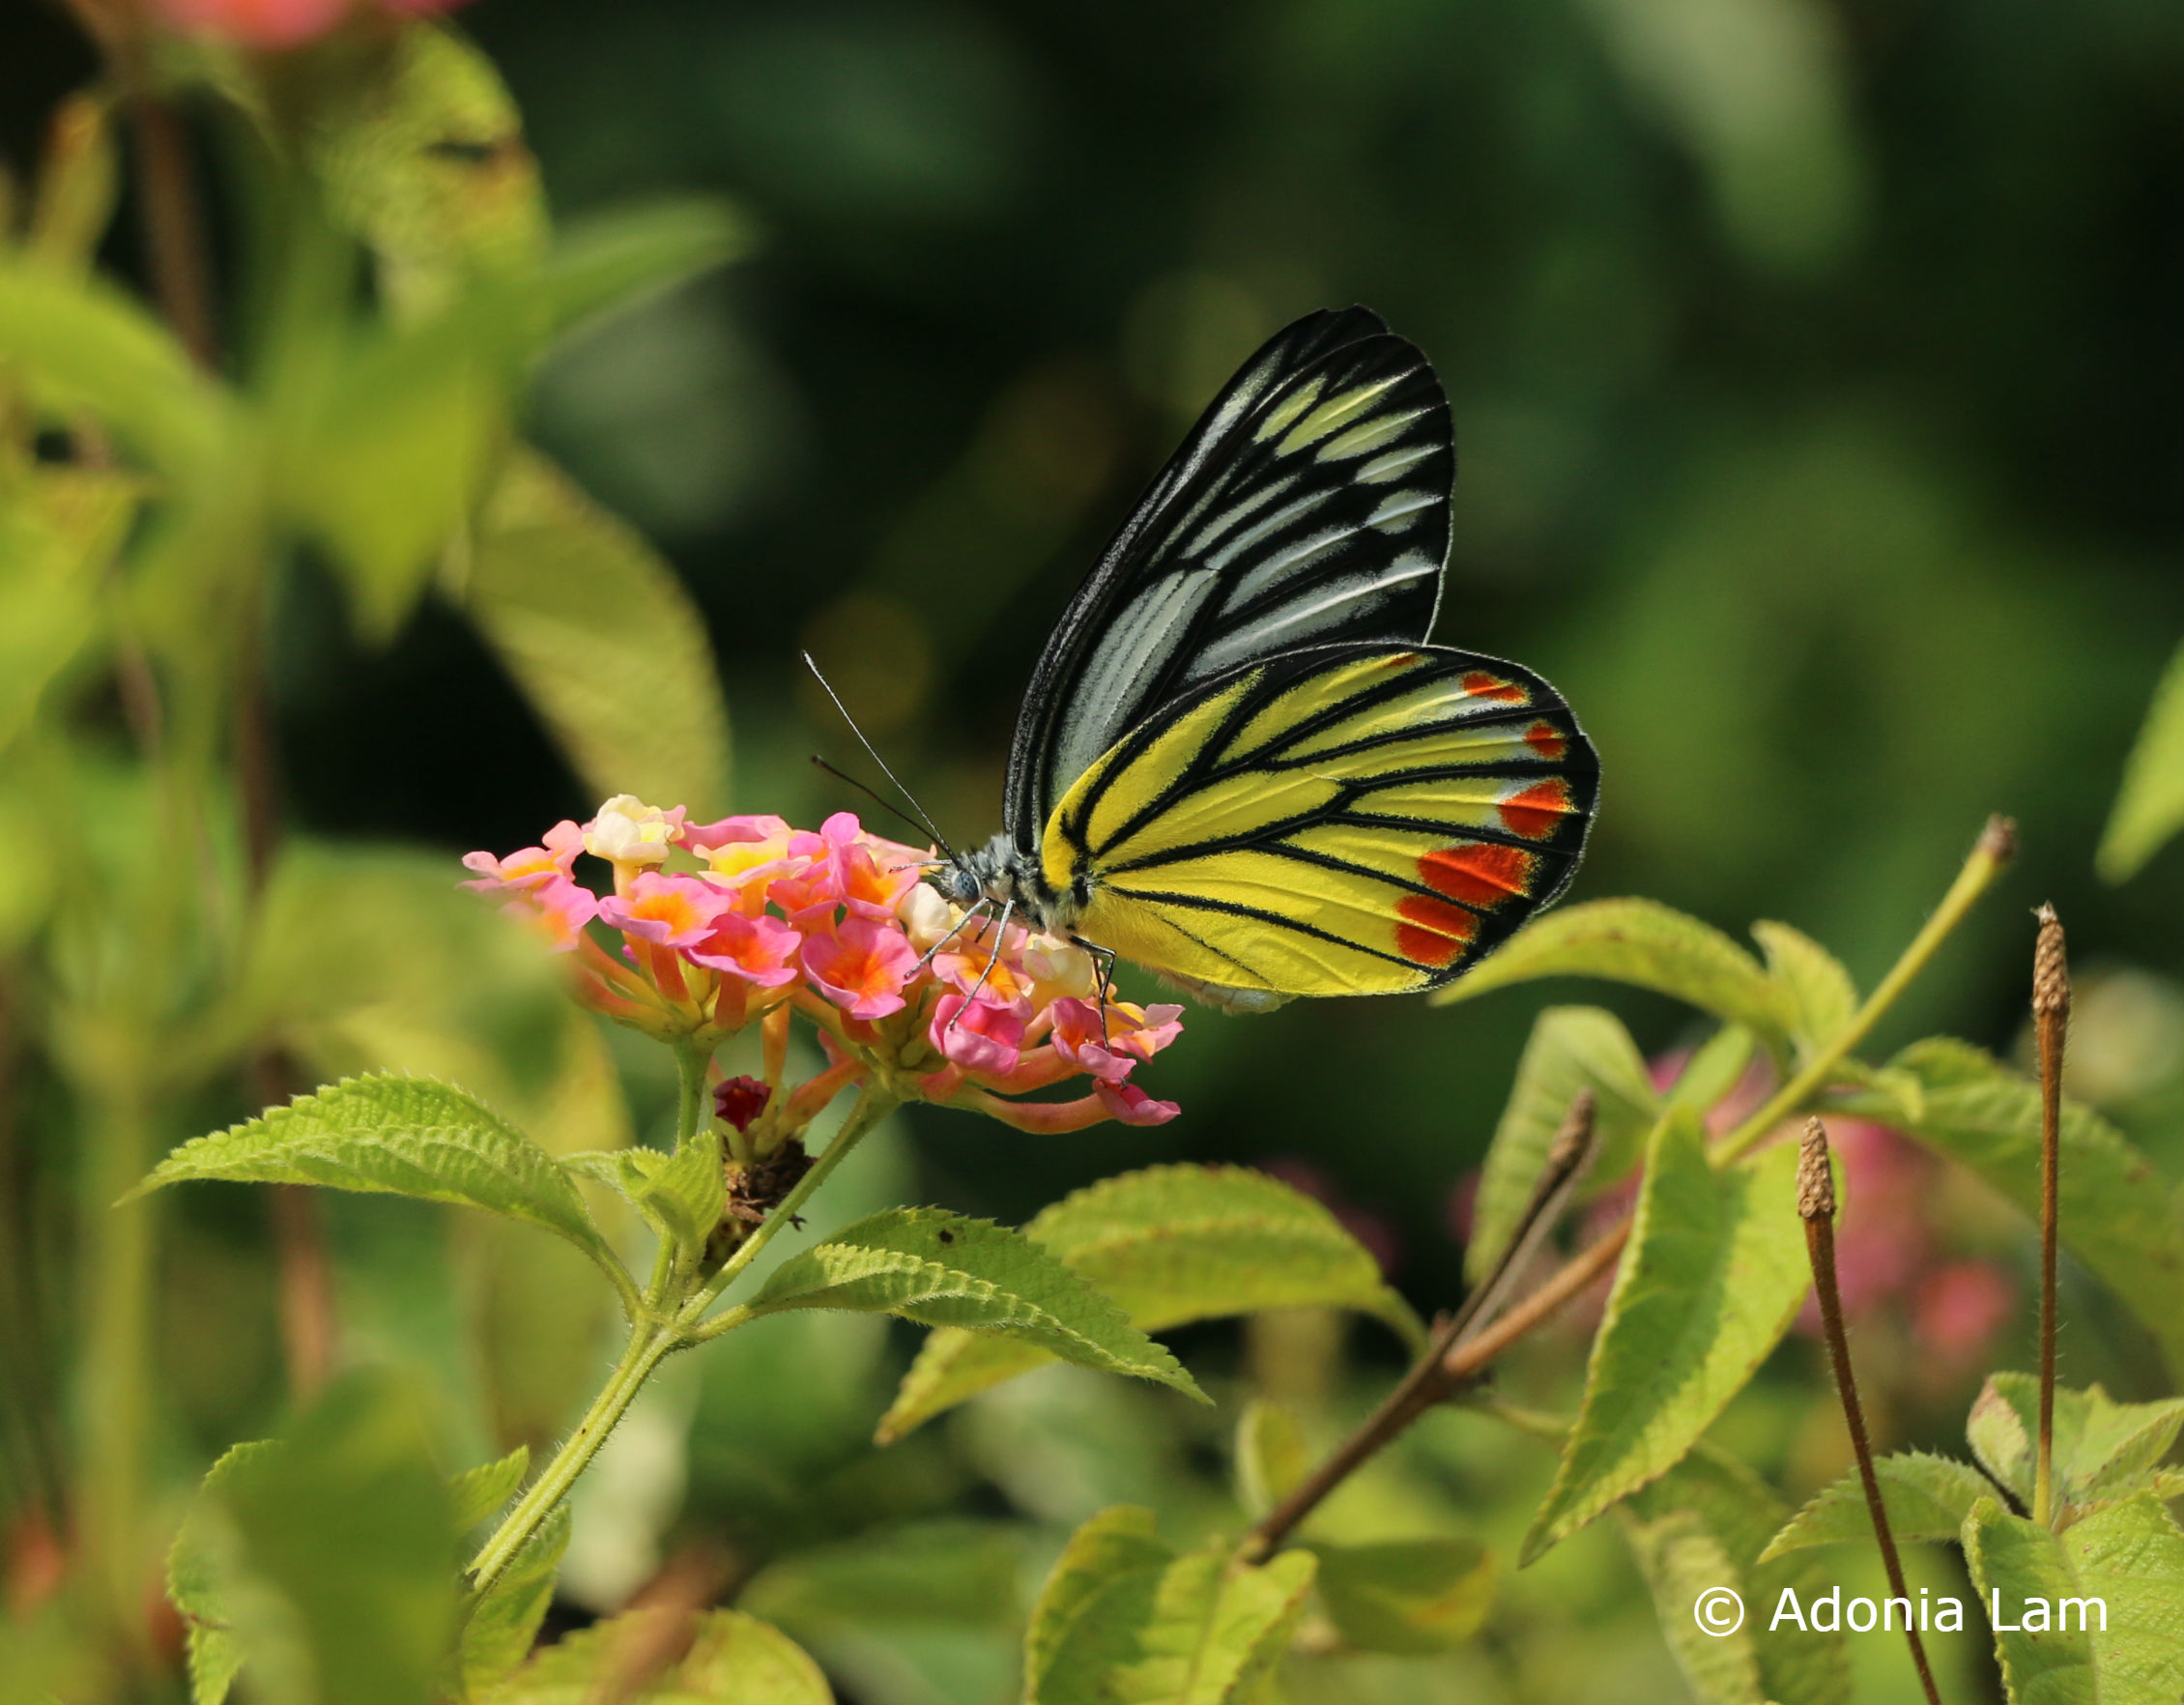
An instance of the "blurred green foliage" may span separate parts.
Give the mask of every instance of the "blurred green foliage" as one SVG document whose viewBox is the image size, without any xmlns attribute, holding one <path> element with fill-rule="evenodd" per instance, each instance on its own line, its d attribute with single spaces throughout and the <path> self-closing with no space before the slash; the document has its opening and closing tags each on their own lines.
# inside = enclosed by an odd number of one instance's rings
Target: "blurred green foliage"
<svg viewBox="0 0 2184 1705">
<path fill-rule="evenodd" d="M 334 1470 L 323 1509 L 268 1467 L 215 1514 L 244 1579 L 305 1530 L 435 1544 L 445 1519 L 427 1463 L 550 1446 L 596 1381 L 608 1309 L 583 1256 L 501 1224 L 385 1201 L 330 1201 L 322 1227 L 345 1359 L 424 1373 L 343 1384 L 299 1420 L 275 1282 L 279 1234 L 254 1197 L 184 1192 L 156 1242 L 105 1208 L 170 1141 L 251 1110 L 239 1068 L 269 1042 L 306 1075 L 429 1069 L 472 1087 L 559 1154 L 656 1135 L 674 1088 L 658 1062 L 566 1012 L 482 911 L 446 892 L 460 850 L 512 847 L 621 788 L 803 818 L 859 801 L 812 774 L 855 756 L 793 664 L 807 645 L 952 836 L 994 825 L 1007 732 L 1030 661 L 1100 541 L 1235 359 L 1294 311 L 1360 299 L 1432 354 L 1453 399 L 1461 451 L 1455 548 L 1438 638 L 1538 666 L 1569 695 L 1603 752 L 1603 808 L 1578 898 L 1641 892 L 1739 931 L 1755 915 L 1829 942 L 1870 987 L 1985 814 L 2020 819 L 2026 853 L 2006 891 L 1889 1021 L 2017 1046 L 2026 932 L 2017 906 L 2051 897 L 2069 920 L 2083 982 L 2073 1081 L 2163 1168 L 2184 1181 L 2184 853 L 2175 824 L 2175 679 L 2093 871 L 2118 776 L 2183 621 L 2175 288 L 2184 16 L 2149 0 L 2066 11 L 1823 0 L 1573 0 L 1519 9 L 1418 0 L 1044 9 L 1000 3 L 480 0 L 464 23 L 508 82 L 418 31 L 362 113 L 290 89 L 315 124 L 290 137 L 324 204 L 293 195 L 246 127 L 198 98 L 223 375 L 199 372 L 111 276 L 145 280 L 130 156 L 96 102 L 62 106 L 98 68 L 58 10 L 0 24 L 0 136 L 14 251 L 0 289 L 0 1403 L 11 1620 L 0 1699 L 103 1696 L 117 1654 L 87 1647 L 39 1584 L 72 1506 L 130 1608 L 157 1602 L 151 1557 L 206 1464 L 233 1439 L 279 1434 Z M 1067 1529 L 1116 1504 L 1156 1506 L 1172 1539 L 1238 1518 L 1221 1425 L 1166 1395 L 1060 1368 L 998 1389 L 883 1453 L 868 1442 L 910 1346 L 876 1316 L 788 1314 L 669 1369 L 581 1493 L 560 1616 L 709 1567 L 823 1660 L 846 1699 L 973 1705 L 1013 1688 L 1015 1652 Z M 1018 1223 L 1069 1189 L 1132 1166 L 1179 1159 L 1303 1163 L 1351 1216 L 1376 1225 L 1422 1312 L 1459 1294 L 1456 1182 L 1482 1161 L 1535 1015 L 1567 989 L 1501 991 L 1448 1010 L 1378 1002 L 1293 1007 L 1265 1019 L 1199 1021 L 1163 1065 L 1183 1120 L 1036 1146 L 996 1128 L 916 1110 L 830 1191 L 817 1232 L 907 1198 Z M 1428 1662 L 1337 1652 L 1296 1681 L 1295 1701 L 1660 1700 L 1680 1687 L 1644 1576 L 1602 1525 L 1505 1580 L 1482 1638 Z M 1554 1452 L 1465 1411 L 1434 1416 L 1326 1510 L 1328 1546 L 1472 1536 L 1506 1559 L 1554 1474 Z M 1319 1448 L 1378 1390 L 1393 1341 L 1289 1315 L 1185 1331 L 1182 1356 L 1232 1415 L 1247 1390 L 1292 1406 Z M 1714 1435 L 1795 1495 L 1843 1466 L 1794 1343 L 1716 1424 Z M 290 840 L 253 901 L 219 661 L 260 644 Z M 1908 1303 L 1885 1303 L 1860 1342 L 1892 1443 L 1939 1444 L 1960 1431 L 1973 1369 L 1920 1368 Z M 2154 1341 L 2077 1276 L 2073 1377 L 2099 1373 L 2123 1397 L 2161 1386 Z M 168 708 L 192 767 L 164 788 L 129 758 L 139 652 L 196 707 Z M 1506 1374 L 1506 1390 L 1543 1408 L 1578 1402 L 1582 1336 L 1543 1337 Z M 1941 1199 L 1944 1240 L 2029 1272 L 2021 1224 L 1960 1190 Z M 1638 992 L 1611 996 L 1646 1055 L 1698 1039 L 1685 1010 Z M 1897 1649 L 1853 1642 L 1860 1698 L 1911 1697 Z M 149 1697 L 173 1685 L 177 1631 L 133 1614 Z M 693 1672 L 771 1635 L 720 1612 L 691 1657 Z M 585 309 L 736 255 L 555 345 Z M 56 441 L 55 410 L 111 428 L 117 459 Z M 1953 1698 L 1996 1685 L 1968 1641 L 1944 1674 Z M 733 213 L 626 205 L 667 191 L 733 197 Z M 787 1696 L 821 1697 L 795 1655 L 765 1648 Z M 292 1633 L 326 1605 L 254 1601 Z M 393 1606 L 384 1626 L 425 1631 L 445 1605 Z"/>
</svg>

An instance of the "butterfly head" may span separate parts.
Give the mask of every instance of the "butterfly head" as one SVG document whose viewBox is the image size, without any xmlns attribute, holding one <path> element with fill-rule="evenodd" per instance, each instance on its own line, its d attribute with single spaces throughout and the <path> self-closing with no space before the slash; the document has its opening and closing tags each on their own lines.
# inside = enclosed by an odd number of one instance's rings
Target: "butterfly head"
<svg viewBox="0 0 2184 1705">
<path fill-rule="evenodd" d="M 1022 851 L 1005 834 L 996 834 L 983 847 L 956 855 L 934 871 L 929 880 L 941 894 L 956 905 L 967 908 L 984 903 L 1008 910 L 1036 929 L 1050 933 L 1067 927 L 1074 913 L 1045 880 L 1036 855 Z"/>
</svg>

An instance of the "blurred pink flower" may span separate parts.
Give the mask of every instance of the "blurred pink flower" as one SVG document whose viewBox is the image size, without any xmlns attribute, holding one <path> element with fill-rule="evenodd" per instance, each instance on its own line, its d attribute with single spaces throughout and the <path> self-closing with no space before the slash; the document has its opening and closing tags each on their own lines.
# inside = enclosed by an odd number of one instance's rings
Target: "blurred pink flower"
<svg viewBox="0 0 2184 1705">
<path fill-rule="evenodd" d="M 452 10 L 464 0 L 154 0 L 156 11 L 167 24 L 182 31 L 222 39 L 246 47 L 276 50 L 298 47 L 330 32 L 354 13 L 376 12 L 397 15 L 425 15 Z"/>
<path fill-rule="evenodd" d="M 1912 1318 L 1913 1335 L 1922 1349 L 1953 1371 L 1967 1371 L 1984 1360 L 1990 1344 L 2014 1314 L 2019 1298 L 2008 1277 L 1992 1262 L 1967 1259 L 1945 1263 L 1927 1273 L 1918 1286 Z"/>
</svg>

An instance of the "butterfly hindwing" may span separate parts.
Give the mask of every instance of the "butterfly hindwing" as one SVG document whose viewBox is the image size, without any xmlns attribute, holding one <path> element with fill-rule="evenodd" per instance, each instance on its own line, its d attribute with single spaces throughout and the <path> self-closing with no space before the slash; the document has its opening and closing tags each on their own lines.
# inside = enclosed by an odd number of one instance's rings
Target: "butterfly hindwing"
<svg viewBox="0 0 2184 1705">
<path fill-rule="evenodd" d="M 1078 896 L 1078 927 L 1087 939 L 1185 982 L 1274 996 L 1397 993 L 1448 982 L 1559 893 L 1574 872 L 1596 794 L 1597 761 L 1566 704 L 1542 679 L 1509 663 L 1437 647 L 1345 643 L 1286 652 L 1195 687 L 1124 737 L 1075 782 L 1046 824 L 1042 870 L 1054 890 Z"/>
<path fill-rule="evenodd" d="M 1285 329 L 1245 364 L 1155 480 L 1063 616 L 1039 661 L 1014 734 L 1004 811 L 1011 839 L 1029 852 L 1057 799 L 1117 739 L 1171 700 L 1211 679 L 1291 648 L 1352 640 L 1423 641 L 1432 623 L 1446 551 L 1454 459 L 1448 403 L 1425 357 L 1364 308 L 1314 313 Z"/>
</svg>

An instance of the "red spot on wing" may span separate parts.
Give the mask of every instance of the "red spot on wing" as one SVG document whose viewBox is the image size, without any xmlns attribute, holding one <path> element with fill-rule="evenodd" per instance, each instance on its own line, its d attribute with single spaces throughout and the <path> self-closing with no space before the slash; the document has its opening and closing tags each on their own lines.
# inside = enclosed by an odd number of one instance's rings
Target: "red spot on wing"
<svg viewBox="0 0 2184 1705">
<path fill-rule="evenodd" d="M 1445 900 L 1414 895 L 1400 901 L 1396 911 L 1407 921 L 1397 924 L 1395 934 L 1396 950 L 1410 961 L 1438 968 L 1446 966 L 1458 956 L 1478 930 L 1478 921 L 1468 912 Z"/>
<path fill-rule="evenodd" d="M 1562 732 L 1549 722 L 1539 721 L 1530 726 L 1523 737 L 1527 744 L 1547 761 L 1560 761 L 1567 751 L 1567 740 Z"/>
<path fill-rule="evenodd" d="M 1417 860 L 1421 879 L 1445 896 L 1470 905 L 1490 908 L 1530 891 L 1537 856 L 1521 849 L 1480 843 L 1468 843 L 1429 852 Z"/>
<path fill-rule="evenodd" d="M 1471 671 L 1461 678 L 1460 684 L 1469 696 L 1509 702 L 1523 702 L 1528 695 L 1523 687 L 1483 671 Z"/>
<path fill-rule="evenodd" d="M 1498 810 L 1503 823 L 1509 831 L 1529 839 L 1542 839 L 1552 834 L 1561 821 L 1571 809 L 1568 786 L 1561 778 L 1535 783 L 1499 803 Z"/>
</svg>

